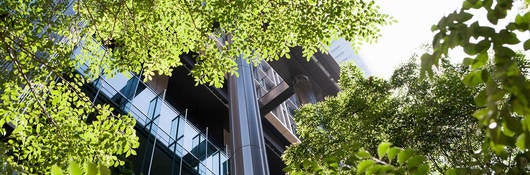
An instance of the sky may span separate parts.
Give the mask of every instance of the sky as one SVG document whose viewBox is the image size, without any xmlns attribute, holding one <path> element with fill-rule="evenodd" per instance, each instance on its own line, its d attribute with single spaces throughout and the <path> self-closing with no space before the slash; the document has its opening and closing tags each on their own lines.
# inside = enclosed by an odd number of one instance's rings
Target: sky
<svg viewBox="0 0 530 175">
<path fill-rule="evenodd" d="M 463 0 L 375 0 L 380 7 L 383 13 L 389 14 L 398 21 L 389 26 L 384 26 L 381 31 L 382 37 L 374 44 L 365 44 L 360 48 L 358 53 L 366 64 L 371 75 L 385 78 L 389 78 L 395 68 L 409 59 L 413 54 L 424 43 L 430 43 L 434 34 L 430 30 L 432 25 L 438 22 L 440 18 L 460 8 Z"/>
</svg>

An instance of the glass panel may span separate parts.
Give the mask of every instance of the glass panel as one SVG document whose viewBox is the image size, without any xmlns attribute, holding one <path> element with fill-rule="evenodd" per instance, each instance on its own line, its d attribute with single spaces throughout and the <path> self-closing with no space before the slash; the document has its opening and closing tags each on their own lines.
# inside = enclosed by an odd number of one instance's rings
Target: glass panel
<svg viewBox="0 0 530 175">
<path fill-rule="evenodd" d="M 155 94 L 147 89 L 143 89 L 135 98 L 132 99 L 132 103 L 134 107 L 135 108 L 130 108 L 131 110 L 130 112 L 134 111 L 137 115 L 133 115 L 139 122 L 143 127 L 149 120 L 150 122 L 150 115 L 148 118 L 147 112 L 149 111 L 149 107 L 150 101 L 156 97 L 156 94 Z"/>
<path fill-rule="evenodd" d="M 145 126 L 152 119 L 157 116 L 154 122 L 149 125 L 151 133 L 162 145 L 157 145 L 157 147 L 162 146 L 167 148 L 179 158 L 183 160 L 183 168 L 187 167 L 187 171 L 194 171 L 199 174 L 228 174 L 228 159 L 224 151 L 218 148 L 213 144 L 208 141 L 207 137 L 180 115 L 180 113 L 158 96 L 151 89 L 146 86 L 136 77 L 131 75 L 131 78 L 122 74 L 118 74 L 112 78 L 107 78 L 103 77 L 94 82 L 94 86 L 100 90 L 100 94 L 112 101 L 114 105 L 126 112 L 130 113 L 138 122 L 141 126 Z M 156 157 L 157 160 L 162 158 Z"/>
<path fill-rule="evenodd" d="M 184 132 L 182 133 L 186 135 L 181 135 L 184 137 L 180 140 L 179 144 L 180 144 L 187 150 L 192 150 L 194 146 L 193 143 L 193 138 L 197 136 L 199 133 L 198 131 L 191 127 L 187 121 L 186 120 L 182 120 L 184 121 L 182 122 L 184 127 L 183 126 Z"/>
<path fill-rule="evenodd" d="M 162 102 L 161 108 L 159 113 L 160 115 L 157 122 L 156 123 L 161 129 L 163 131 L 166 133 L 171 133 L 172 129 L 172 128 L 171 124 L 174 118 L 178 116 L 178 113 L 170 108 L 166 103 Z M 170 140 L 170 138 L 174 138 L 175 137 L 172 133 L 172 135 L 166 134 L 168 135 L 161 136 L 165 138 L 161 138 L 161 139 Z M 168 143 L 164 146 L 170 146 L 168 145 L 172 143 Z"/>
<path fill-rule="evenodd" d="M 117 93 L 116 89 L 117 90 L 119 90 L 123 88 L 127 85 L 127 81 L 130 80 L 123 75 L 124 74 L 119 73 L 114 76 L 115 77 L 110 78 L 110 79 L 103 76 L 102 76 L 106 81 L 108 83 L 103 84 L 101 88 L 106 89 L 114 89 L 114 92 L 109 92 L 105 94 L 109 97 L 112 97 L 116 95 Z"/>
<path fill-rule="evenodd" d="M 209 165 L 211 168 L 211 170 L 217 174 L 220 174 L 221 170 L 220 171 L 221 167 L 220 164 L 221 166 L 220 157 L 221 155 L 218 150 L 217 152 L 214 152 L 216 153 L 212 155 L 209 159 L 210 163 Z"/>
<path fill-rule="evenodd" d="M 222 172 L 219 174 L 224 175 L 228 175 L 229 173 L 229 162 L 227 157 L 225 156 L 227 155 L 223 155 L 224 157 L 223 156 L 221 160 L 222 164 Z"/>
<path fill-rule="evenodd" d="M 179 120 L 178 118 L 174 118 L 171 122 L 171 128 L 170 135 L 176 139 L 179 139 L 177 138 L 178 126 Z"/>
</svg>

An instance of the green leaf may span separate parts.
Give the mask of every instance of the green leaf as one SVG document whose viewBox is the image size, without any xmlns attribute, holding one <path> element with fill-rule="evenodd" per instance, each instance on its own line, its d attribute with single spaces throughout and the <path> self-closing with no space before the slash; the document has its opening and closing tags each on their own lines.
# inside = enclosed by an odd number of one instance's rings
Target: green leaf
<svg viewBox="0 0 530 175">
<path fill-rule="evenodd" d="M 424 72 L 426 72 L 430 75 L 433 75 L 432 66 L 436 64 L 438 60 L 433 55 L 426 53 L 422 55 L 420 59 L 421 59 L 421 68 L 422 76 Z"/>
<path fill-rule="evenodd" d="M 85 164 L 86 171 L 86 175 L 98 175 L 99 170 L 97 166 L 98 165 L 96 165 L 93 163 L 89 162 Z"/>
<path fill-rule="evenodd" d="M 494 10 L 488 10 L 487 14 L 487 18 L 489 21 L 490 22 L 493 24 L 497 24 L 498 20 L 497 14 L 495 13 L 498 13 Z"/>
<path fill-rule="evenodd" d="M 383 157 L 386 153 L 390 147 L 391 145 L 391 143 L 387 142 L 383 142 L 379 144 L 378 149 L 378 156 L 381 160 Z"/>
<path fill-rule="evenodd" d="M 507 44 L 511 44 L 511 45 L 519 43 L 521 41 L 517 38 L 516 34 L 505 29 L 506 30 L 501 30 L 498 35 L 497 38 L 499 40 L 503 43 Z"/>
<path fill-rule="evenodd" d="M 433 32 L 439 29 L 438 26 L 434 25 L 431 26 L 431 31 L 433 31 Z"/>
<path fill-rule="evenodd" d="M 483 53 L 478 54 L 476 58 L 475 57 L 474 62 L 472 66 L 472 69 L 477 69 L 482 67 L 488 63 L 488 56 L 486 52 L 481 52 Z"/>
<path fill-rule="evenodd" d="M 491 44 L 492 43 L 488 40 L 483 40 L 481 41 L 475 45 L 475 48 L 476 52 L 483 54 L 485 54 L 487 57 L 487 51 L 489 48 Z"/>
<path fill-rule="evenodd" d="M 415 168 L 419 166 L 423 163 L 425 159 L 424 157 L 419 155 L 414 155 L 416 156 L 412 156 L 407 162 L 407 166 L 410 170 L 411 169 Z"/>
<path fill-rule="evenodd" d="M 473 16 L 472 14 L 465 12 L 461 12 L 458 17 L 459 17 L 457 21 L 460 22 L 464 22 L 470 20 Z"/>
<path fill-rule="evenodd" d="M 484 0 L 482 4 L 483 4 L 483 7 L 487 9 L 491 8 L 493 0 Z"/>
<path fill-rule="evenodd" d="M 505 122 L 503 122 L 502 125 L 502 130 L 503 134 L 509 137 L 513 137 L 516 133 L 513 131 L 508 128 L 510 127 L 507 127 L 507 123 Z"/>
<path fill-rule="evenodd" d="M 468 43 L 463 45 L 464 51 L 466 54 L 471 55 L 475 55 L 477 53 L 475 44 Z"/>
<path fill-rule="evenodd" d="M 448 169 L 446 172 L 446 175 L 458 175 L 456 170 L 454 168 L 450 168 L 452 169 Z"/>
<path fill-rule="evenodd" d="M 402 151 L 398 154 L 398 163 L 401 165 L 403 165 L 409 158 L 413 153 L 413 151 L 409 149 L 406 149 Z"/>
<path fill-rule="evenodd" d="M 477 95 L 478 96 L 475 96 L 474 100 L 477 106 L 482 107 L 482 106 L 486 106 L 487 102 L 487 97 L 488 97 L 485 90 L 481 90 Z"/>
<path fill-rule="evenodd" d="M 428 165 L 426 164 L 421 164 L 417 169 L 415 173 L 413 174 L 418 175 L 425 175 L 429 174 L 430 170 L 428 169 L 430 169 Z"/>
<path fill-rule="evenodd" d="M 473 116 L 479 120 L 480 121 L 487 122 L 482 124 L 487 125 L 490 123 L 486 120 L 488 117 L 489 109 L 487 108 L 481 108 L 483 109 L 476 110 L 473 114 Z"/>
<path fill-rule="evenodd" d="M 465 1 L 472 5 L 474 5 L 479 1 L 477 0 L 467 0 Z"/>
<path fill-rule="evenodd" d="M 495 29 L 491 27 L 480 26 L 479 28 L 478 24 L 477 22 L 477 27 L 476 31 L 472 31 L 475 33 L 477 33 L 481 36 L 487 37 L 491 37 L 495 35 Z"/>
<path fill-rule="evenodd" d="M 395 157 L 396 159 L 396 157 L 399 153 L 400 151 L 401 153 L 401 149 L 396 147 L 392 147 L 388 152 L 388 158 L 390 162 L 390 164 Z"/>
<path fill-rule="evenodd" d="M 464 84 L 468 86 L 469 87 L 473 87 L 483 82 L 482 77 L 482 71 L 480 70 L 475 70 L 465 75 L 463 80 Z"/>
<path fill-rule="evenodd" d="M 374 161 L 372 160 L 364 160 L 360 162 L 357 167 L 357 174 L 361 174 L 367 170 L 367 169 L 373 165 L 374 165 Z"/>
<path fill-rule="evenodd" d="M 512 49 L 505 47 L 496 47 L 495 49 L 494 47 L 495 53 L 495 62 L 498 63 L 504 63 L 516 54 Z"/>
<path fill-rule="evenodd" d="M 81 168 L 79 164 L 75 162 L 70 162 L 69 165 L 69 174 L 72 175 L 82 175 L 82 173 L 83 173 Z"/>
<path fill-rule="evenodd" d="M 528 131 L 529 129 L 530 131 L 530 117 L 526 116 L 528 117 L 525 117 L 520 121 L 524 123 L 521 124 L 523 124 L 523 128 L 526 128 L 524 129 Z"/>
<path fill-rule="evenodd" d="M 464 1 L 462 7 L 462 9 L 466 10 L 471 8 L 471 7 L 474 5 L 468 2 L 469 1 Z"/>
<path fill-rule="evenodd" d="M 503 116 L 503 125 L 508 129 L 513 132 L 517 133 L 521 133 L 522 131 L 521 121 L 515 118 L 510 116 L 512 114 L 508 114 Z M 511 135 L 510 137 L 512 137 Z"/>
<path fill-rule="evenodd" d="M 495 144 L 494 142 L 490 142 L 490 146 L 493 151 L 497 154 L 499 155 L 500 154 L 505 150 L 505 145 L 499 144 Z"/>
<path fill-rule="evenodd" d="M 330 163 L 329 166 L 335 169 L 337 169 L 339 166 L 338 162 L 332 162 L 334 163 Z"/>
<path fill-rule="evenodd" d="M 51 174 L 54 175 L 63 175 L 63 173 L 61 169 L 61 168 L 56 165 L 53 165 L 51 168 Z"/>
<path fill-rule="evenodd" d="M 464 59 L 462 63 L 463 66 L 469 66 L 473 64 L 474 60 L 475 59 L 467 57 L 465 58 Z"/>
<path fill-rule="evenodd" d="M 109 168 L 103 166 L 99 166 L 99 169 L 100 175 L 111 175 L 111 172 Z"/>
<path fill-rule="evenodd" d="M 368 152 L 364 150 L 361 150 L 356 153 L 356 154 L 358 158 L 365 159 L 371 158 L 371 156 Z"/>
</svg>

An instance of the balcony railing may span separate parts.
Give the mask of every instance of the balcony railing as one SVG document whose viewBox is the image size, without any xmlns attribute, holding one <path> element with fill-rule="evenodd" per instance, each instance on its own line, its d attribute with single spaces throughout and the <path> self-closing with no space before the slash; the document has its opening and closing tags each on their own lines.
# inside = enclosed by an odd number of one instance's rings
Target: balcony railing
<svg viewBox="0 0 530 175">
<path fill-rule="evenodd" d="M 141 81 L 138 77 L 131 73 L 121 74 L 120 73 L 110 78 L 103 76 L 93 81 L 93 86 L 97 89 L 99 95 L 103 95 L 117 105 L 121 110 L 130 114 L 136 119 L 138 124 L 148 130 L 155 139 L 161 143 L 190 167 L 192 167 L 198 174 L 213 175 L 224 175 L 229 173 L 228 166 L 228 158 L 224 151 L 210 142 L 207 136 L 185 119 L 185 116 L 170 105 L 163 99 L 160 94 L 157 94 Z M 84 64 L 77 69 L 81 74 L 86 75 L 87 66 Z"/>
</svg>

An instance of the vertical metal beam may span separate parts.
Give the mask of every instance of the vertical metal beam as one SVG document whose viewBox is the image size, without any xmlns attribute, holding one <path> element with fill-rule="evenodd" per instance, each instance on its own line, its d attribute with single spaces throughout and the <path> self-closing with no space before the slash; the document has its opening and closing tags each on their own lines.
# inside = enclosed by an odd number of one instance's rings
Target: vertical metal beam
<svg viewBox="0 0 530 175">
<path fill-rule="evenodd" d="M 252 70 L 254 68 L 247 63 L 244 59 L 240 58 L 237 60 L 239 77 L 231 76 L 229 80 L 230 108 L 230 120 L 232 147 L 231 170 L 233 175 L 268 175 L 269 172 L 261 120 Z"/>
<path fill-rule="evenodd" d="M 149 165 L 148 170 L 148 175 L 152 174 L 151 173 L 151 170 L 154 156 L 155 148 L 156 148 L 157 138 L 155 134 L 153 148 L 151 154 Z M 153 125 L 152 123 L 151 126 Z"/>
</svg>

